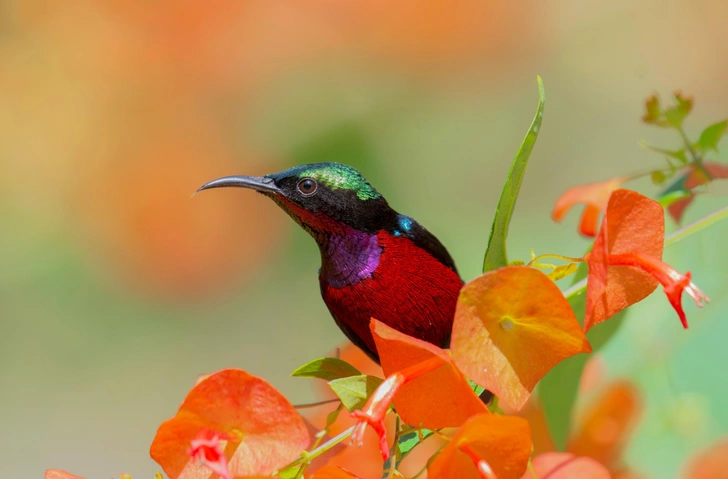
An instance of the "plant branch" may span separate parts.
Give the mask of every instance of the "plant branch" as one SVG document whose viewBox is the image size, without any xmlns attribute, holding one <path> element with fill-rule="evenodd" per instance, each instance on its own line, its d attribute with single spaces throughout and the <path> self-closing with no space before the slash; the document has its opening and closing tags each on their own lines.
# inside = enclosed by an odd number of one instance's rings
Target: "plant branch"
<svg viewBox="0 0 728 479">
<path fill-rule="evenodd" d="M 690 155 L 692 160 L 695 165 L 705 176 L 708 180 L 713 179 L 711 175 L 704 166 L 702 157 L 698 155 L 688 137 L 682 126 L 677 128 L 686 147 L 686 148 Z"/>
</svg>

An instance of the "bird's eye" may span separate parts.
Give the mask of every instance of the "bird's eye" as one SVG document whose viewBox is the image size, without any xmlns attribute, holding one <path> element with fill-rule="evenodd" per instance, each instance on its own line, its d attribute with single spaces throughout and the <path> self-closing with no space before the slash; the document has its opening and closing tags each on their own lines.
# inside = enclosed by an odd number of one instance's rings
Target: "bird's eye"
<svg viewBox="0 0 728 479">
<path fill-rule="evenodd" d="M 301 180 L 298 184 L 298 189 L 304 196 L 309 196 L 315 193 L 317 189 L 317 184 L 313 179 L 308 178 Z"/>
</svg>

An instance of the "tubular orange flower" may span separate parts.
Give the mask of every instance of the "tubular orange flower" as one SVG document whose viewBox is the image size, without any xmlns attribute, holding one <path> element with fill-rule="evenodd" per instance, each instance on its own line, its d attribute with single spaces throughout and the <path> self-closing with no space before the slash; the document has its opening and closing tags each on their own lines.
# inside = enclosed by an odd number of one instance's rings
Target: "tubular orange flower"
<svg viewBox="0 0 728 479">
<path fill-rule="evenodd" d="M 188 454 L 195 461 L 205 465 L 216 474 L 225 479 L 232 479 L 228 467 L 227 461 L 224 455 L 224 451 L 220 443 L 221 440 L 229 441 L 231 438 L 225 434 L 216 432 L 208 429 L 202 429 L 196 438 L 191 441 L 191 446 L 188 450 Z"/>
<path fill-rule="evenodd" d="M 486 414 L 480 414 L 469 419 L 458 431 L 450 442 L 428 466 L 428 477 L 440 479 L 520 479 L 526 470 L 532 447 L 528 422 L 521 418 Z"/>
<path fill-rule="evenodd" d="M 386 440 L 386 433 L 384 425 L 384 418 L 391 402 L 394 396 L 405 381 L 405 377 L 400 373 L 396 373 L 384 381 L 373 393 L 362 410 L 352 411 L 351 416 L 359 421 L 352 434 L 352 443 L 361 446 L 363 443 L 364 432 L 367 425 L 371 426 L 379 437 L 380 450 L 384 460 L 389 459 L 389 452 Z"/>
<path fill-rule="evenodd" d="M 447 352 L 435 346 L 399 332 L 372 318 L 370 326 L 387 379 L 376 389 L 363 409 L 351 414 L 360 421 L 351 437 L 354 443 L 361 443 L 365 427 L 370 424 L 380 437 L 380 449 L 385 461 L 389 455 L 383 421 L 390 403 L 394 402 L 397 412 L 405 423 L 430 428 L 457 427 L 474 415 L 488 412 L 487 408 L 472 390 L 467 379 L 456 367 Z"/>
<path fill-rule="evenodd" d="M 159 428 L 150 449 L 150 455 L 164 470 L 170 479 L 190 479 L 209 476 L 209 469 L 190 459 L 190 443 L 199 438 L 200 430 L 207 429 L 218 432 L 218 440 L 227 440 L 222 450 L 232 476 L 251 476 L 268 475 L 299 457 L 310 441 L 310 436 L 302 418 L 288 401 L 268 383 L 241 370 L 228 369 L 213 374 L 203 379 L 190 391 L 175 417 L 164 422 Z M 192 449 L 196 446 L 204 447 L 204 443 L 194 443 Z M 214 452 L 209 445 L 203 452 Z"/>
<path fill-rule="evenodd" d="M 612 192 L 619 188 L 626 178 L 622 177 L 616 177 L 605 181 L 576 186 L 568 189 L 558 198 L 555 204 L 551 215 L 553 220 L 557 222 L 561 222 L 570 209 L 577 204 L 585 204 L 585 208 L 581 218 L 578 230 L 583 236 L 594 237 L 597 230 L 599 215 L 606 207 Z"/>
<path fill-rule="evenodd" d="M 706 449 L 700 451 L 691 458 L 686 465 L 683 477 L 687 479 L 716 479 L 724 475 L 728 469 L 728 436 L 724 436 L 715 443 Z"/>
<path fill-rule="evenodd" d="M 487 461 L 479 456 L 477 452 L 473 449 L 469 442 L 458 445 L 458 449 L 463 452 L 470 457 L 476 467 L 481 479 L 498 479 L 495 475 Z"/>
<path fill-rule="evenodd" d="M 688 328 L 687 320 L 681 303 L 682 293 L 685 292 L 693 299 L 698 307 L 702 307 L 704 302 L 707 303 L 711 300 L 691 281 L 691 274 L 689 271 L 684 275 L 680 274 L 672 267 L 658 259 L 647 255 L 636 253 L 631 254 L 611 255 L 608 256 L 608 264 L 614 266 L 633 266 L 638 267 L 651 275 L 659 281 L 662 285 L 670 303 L 676 311 L 684 327 Z"/>
<path fill-rule="evenodd" d="M 700 306 L 709 299 L 691 280 L 691 274 L 682 275 L 661 260 L 664 243 L 664 214 L 659 203 L 630 190 L 616 190 L 610 198 L 602 226 L 591 253 L 585 257 L 589 270 L 586 297 L 586 308 L 584 326 L 585 331 L 611 317 L 623 309 L 643 299 L 655 290 L 658 284 L 662 284 L 669 300 L 686 328 L 687 322 L 681 303 L 681 297 L 683 290 Z"/>
<path fill-rule="evenodd" d="M 62 470 L 50 469 L 45 471 L 45 479 L 85 479 L 82 477 L 74 475 Z"/>
</svg>

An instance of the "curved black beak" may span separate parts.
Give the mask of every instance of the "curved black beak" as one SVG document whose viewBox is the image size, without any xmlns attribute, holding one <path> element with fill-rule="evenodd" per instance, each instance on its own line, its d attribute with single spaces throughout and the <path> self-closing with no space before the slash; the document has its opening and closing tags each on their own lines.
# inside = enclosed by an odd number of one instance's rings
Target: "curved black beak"
<svg viewBox="0 0 728 479">
<path fill-rule="evenodd" d="M 224 187 L 239 187 L 251 189 L 266 194 L 280 194 L 281 190 L 276 185 L 273 179 L 265 177 L 245 176 L 229 176 L 210 181 L 202 186 L 196 191 L 198 192 L 209 189 Z"/>
</svg>

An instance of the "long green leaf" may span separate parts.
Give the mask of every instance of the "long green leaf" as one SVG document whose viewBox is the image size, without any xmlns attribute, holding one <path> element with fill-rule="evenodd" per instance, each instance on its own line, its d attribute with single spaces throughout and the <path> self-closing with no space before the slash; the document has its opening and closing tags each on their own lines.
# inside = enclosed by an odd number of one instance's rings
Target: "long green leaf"
<svg viewBox="0 0 728 479">
<path fill-rule="evenodd" d="M 539 93 L 539 101 L 536 114 L 528 131 L 514 159 L 500 198 L 491 230 L 483 266 L 483 273 L 507 265 L 506 241 L 509 225 L 528 161 L 535 144 L 542 123 L 545 95 L 542 79 L 537 77 Z"/>
</svg>

